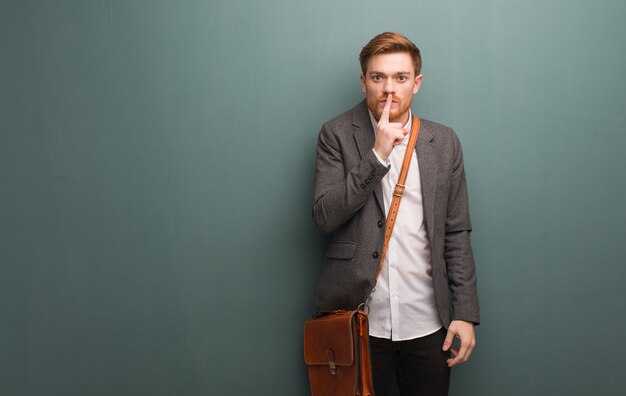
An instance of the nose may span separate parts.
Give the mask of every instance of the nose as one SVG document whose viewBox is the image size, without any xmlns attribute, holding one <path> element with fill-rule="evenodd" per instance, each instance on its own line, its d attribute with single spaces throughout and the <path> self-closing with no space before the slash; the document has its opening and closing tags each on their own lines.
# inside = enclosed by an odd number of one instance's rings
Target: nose
<svg viewBox="0 0 626 396">
<path fill-rule="evenodd" d="M 385 81 L 383 88 L 384 90 L 385 95 L 391 94 L 395 94 L 395 85 L 392 78 L 387 78 Z"/>
</svg>

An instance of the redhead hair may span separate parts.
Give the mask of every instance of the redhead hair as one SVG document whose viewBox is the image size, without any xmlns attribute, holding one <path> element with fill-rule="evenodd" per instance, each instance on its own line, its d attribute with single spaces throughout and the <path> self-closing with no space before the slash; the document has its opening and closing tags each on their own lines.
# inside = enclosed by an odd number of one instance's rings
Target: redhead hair
<svg viewBox="0 0 626 396">
<path fill-rule="evenodd" d="M 359 60 L 363 74 L 365 77 L 369 59 L 376 55 L 392 53 L 406 52 L 411 56 L 415 70 L 415 75 L 418 76 L 421 71 L 422 64 L 420 52 L 416 45 L 403 35 L 393 32 L 384 32 L 371 39 L 362 49 L 359 56 Z"/>
</svg>

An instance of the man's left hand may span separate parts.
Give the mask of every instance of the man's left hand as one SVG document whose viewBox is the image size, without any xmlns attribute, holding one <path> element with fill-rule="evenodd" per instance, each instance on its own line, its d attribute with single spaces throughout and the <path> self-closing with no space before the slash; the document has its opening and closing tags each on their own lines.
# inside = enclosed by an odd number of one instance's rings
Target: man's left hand
<svg viewBox="0 0 626 396">
<path fill-rule="evenodd" d="M 474 325 L 473 323 L 460 320 L 451 321 L 443 346 L 443 350 L 446 351 L 450 350 L 454 358 L 447 359 L 448 367 L 452 367 L 457 364 L 466 362 L 470 357 L 476 342 L 474 329 Z M 459 350 L 451 348 L 453 340 L 455 337 L 459 339 L 461 344 Z"/>
</svg>

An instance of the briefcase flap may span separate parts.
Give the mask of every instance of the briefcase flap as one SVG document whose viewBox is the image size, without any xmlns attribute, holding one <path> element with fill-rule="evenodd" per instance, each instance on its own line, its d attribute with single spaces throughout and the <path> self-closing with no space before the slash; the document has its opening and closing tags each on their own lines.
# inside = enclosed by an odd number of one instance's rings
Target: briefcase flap
<svg viewBox="0 0 626 396">
<path fill-rule="evenodd" d="M 356 314 L 353 310 L 348 312 L 332 313 L 306 321 L 304 328 L 304 360 L 307 365 L 328 365 L 332 359 L 334 365 L 339 366 L 352 366 L 354 362 L 355 349 L 355 339 L 357 330 L 356 321 Z"/>
</svg>

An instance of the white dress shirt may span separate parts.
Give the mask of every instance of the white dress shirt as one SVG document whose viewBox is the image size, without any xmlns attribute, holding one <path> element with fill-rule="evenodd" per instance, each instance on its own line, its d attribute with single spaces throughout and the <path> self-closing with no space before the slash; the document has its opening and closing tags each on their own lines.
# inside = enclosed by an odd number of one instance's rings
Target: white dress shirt
<svg viewBox="0 0 626 396">
<path fill-rule="evenodd" d="M 369 317 L 370 335 L 395 341 L 408 340 L 431 334 L 443 327 L 435 303 L 430 250 L 425 228 L 419 165 L 414 149 L 406 181 L 406 189 L 401 201 L 394 229 L 391 236 L 383 267 L 376 286 L 368 301 L 370 309 Z M 409 138 L 408 133 L 400 145 L 395 146 L 388 159 L 384 161 L 374 152 L 381 163 L 391 168 L 381 181 L 385 211 L 388 214 L 395 186 L 397 182 Z M 413 118 L 409 112 L 409 122 L 404 126 L 410 130 Z M 377 123 L 370 111 L 370 116 L 375 132 Z"/>
</svg>

